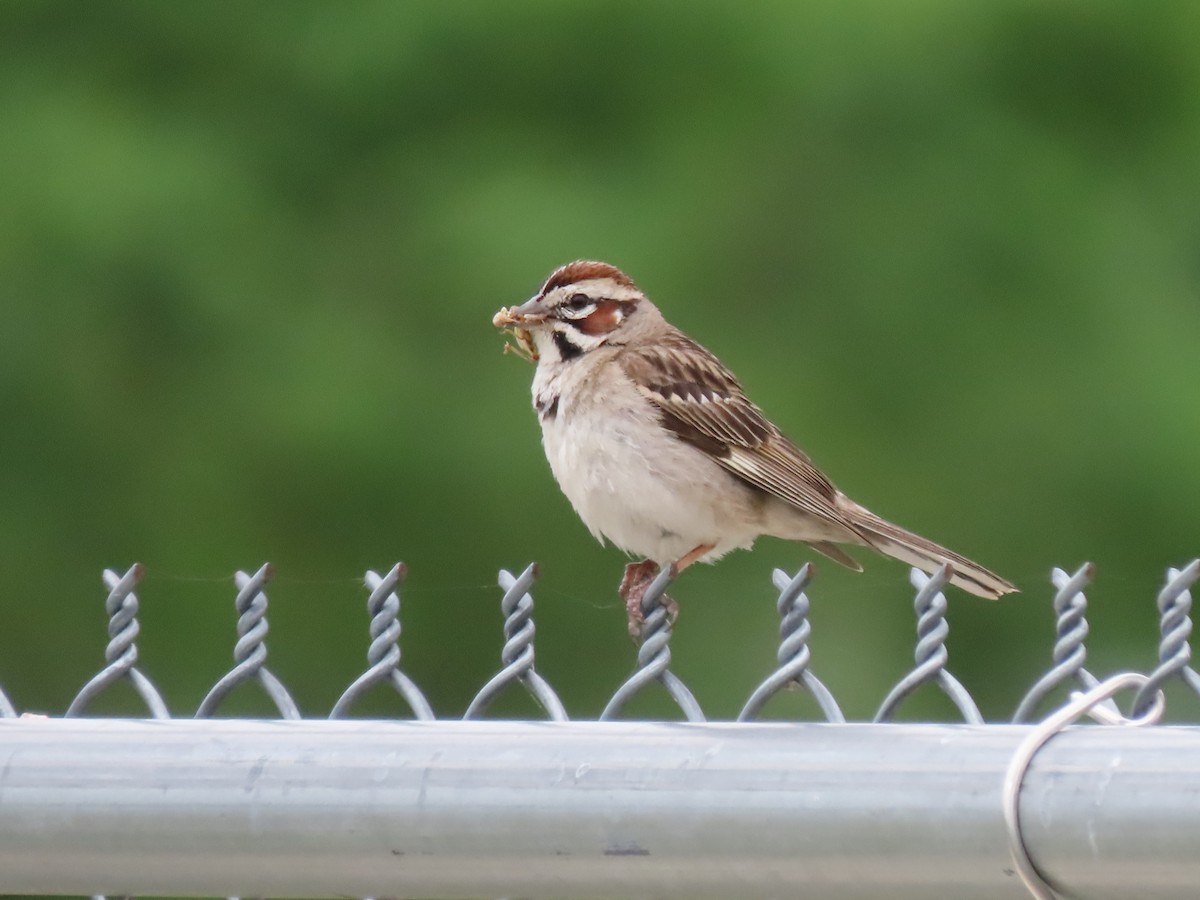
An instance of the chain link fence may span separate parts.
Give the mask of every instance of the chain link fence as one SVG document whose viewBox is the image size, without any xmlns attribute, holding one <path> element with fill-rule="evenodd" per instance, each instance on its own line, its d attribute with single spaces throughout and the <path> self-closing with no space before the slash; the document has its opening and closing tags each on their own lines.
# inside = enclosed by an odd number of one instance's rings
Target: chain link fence
<svg viewBox="0 0 1200 900">
<path fill-rule="evenodd" d="M 1086 668 L 1088 566 L 1052 572 L 1056 637 L 1050 668 L 1034 681 L 1007 723 L 986 723 L 970 693 L 951 673 L 944 587 L 952 572 L 911 573 L 916 621 L 914 667 L 884 695 L 871 723 L 850 723 L 811 665 L 810 568 L 773 574 L 781 623 L 776 669 L 747 695 L 736 722 L 708 723 L 700 702 L 671 668 L 672 623 L 665 598 L 674 573 L 664 569 L 646 592 L 636 670 L 613 693 L 597 722 L 571 721 L 565 704 L 535 666 L 534 567 L 499 574 L 504 638 L 500 668 L 473 697 L 462 720 L 439 719 L 420 688 L 403 670 L 400 646 L 404 565 L 365 575 L 370 622 L 366 669 L 341 693 L 325 721 L 302 719 L 288 688 L 267 667 L 269 566 L 236 574 L 237 639 L 231 667 L 183 722 L 137 665 L 139 567 L 103 573 L 109 622 L 105 666 L 82 687 L 60 719 L 23 714 L 0 682 L 0 890 L 6 893 L 305 896 L 611 896 L 1052 897 L 1067 889 L 1087 897 L 1192 897 L 1200 880 L 1200 727 L 1152 725 L 1163 712 L 1162 687 L 1176 681 L 1200 701 L 1200 677 L 1190 663 L 1191 587 L 1200 575 L 1200 560 L 1168 572 L 1157 598 L 1160 635 L 1156 668 L 1100 680 Z M 957 725 L 909 725 L 892 721 L 907 698 L 924 685 L 945 693 L 962 719 Z M 620 720 L 629 700 L 656 683 L 666 690 L 685 723 L 634 723 Z M 755 723 L 772 697 L 795 688 L 812 696 L 823 723 Z M 129 682 L 147 709 L 143 720 L 85 718 L 90 704 L 121 680 Z M 254 681 L 271 700 L 280 721 L 213 719 L 230 695 Z M 408 721 L 346 720 L 364 694 L 383 684 L 397 692 L 411 714 Z M 544 722 L 481 722 L 495 698 L 509 689 L 525 690 L 544 712 Z M 1074 689 L 1066 706 L 1046 714 L 1051 693 Z M 1067 728 L 1085 714 L 1105 727 Z M 1131 695 L 1122 713 L 1117 692 Z"/>
</svg>

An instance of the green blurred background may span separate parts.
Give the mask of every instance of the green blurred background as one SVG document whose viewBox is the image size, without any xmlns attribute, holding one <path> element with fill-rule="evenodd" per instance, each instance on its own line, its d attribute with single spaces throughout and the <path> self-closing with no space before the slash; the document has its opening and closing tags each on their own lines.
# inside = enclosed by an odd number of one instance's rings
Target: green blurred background
<svg viewBox="0 0 1200 900">
<path fill-rule="evenodd" d="M 593 541 L 552 482 L 528 399 L 531 368 L 502 351 L 492 312 L 529 296 L 553 266 L 583 256 L 623 266 L 679 326 L 718 352 L 761 406 L 858 501 L 1011 577 L 1024 592 L 994 605 L 951 591 L 951 665 L 991 717 L 1004 718 L 1048 662 L 1053 637 L 1049 568 L 1096 561 L 1089 663 L 1096 672 L 1153 666 L 1158 631 L 1153 596 L 1166 568 L 1199 554 L 1200 5 L 1192 3 L 875 3 L 6 3 L 0 7 L 0 604 L 0 683 L 20 709 L 59 712 L 104 659 L 103 567 L 143 562 L 141 666 L 184 715 L 232 662 L 234 570 L 272 561 L 270 664 L 309 715 L 323 715 L 364 665 L 367 636 L 362 571 L 405 560 L 403 665 L 443 715 L 458 715 L 497 666 L 501 638 L 495 570 L 539 560 L 537 663 L 576 717 L 595 716 L 635 661 L 615 588 L 625 559 Z M 730 718 L 774 662 L 777 623 L 769 571 L 811 558 L 803 547 L 763 539 L 754 551 L 689 571 L 672 592 L 682 605 L 673 665 L 713 717 Z M 821 561 L 813 589 L 814 667 L 854 718 L 867 718 L 911 661 L 914 628 L 904 566 L 862 554 L 862 576 Z M 790 696 L 771 707 L 775 715 L 812 715 L 812 706 Z M 923 695 L 905 714 L 943 716 L 945 702 Z M 267 712 L 252 690 L 222 711 Z M 630 709 L 636 716 L 671 713 L 657 695 Z M 383 693 L 361 709 L 383 714 L 403 709 Z M 533 705 L 514 694 L 496 711 L 525 716 Z M 122 693 L 96 711 L 136 709 Z"/>
</svg>

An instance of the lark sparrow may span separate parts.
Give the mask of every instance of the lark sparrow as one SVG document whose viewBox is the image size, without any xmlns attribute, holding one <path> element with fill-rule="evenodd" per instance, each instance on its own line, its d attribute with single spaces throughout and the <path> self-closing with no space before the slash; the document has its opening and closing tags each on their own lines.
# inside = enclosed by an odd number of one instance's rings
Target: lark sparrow
<svg viewBox="0 0 1200 900">
<path fill-rule="evenodd" d="M 604 262 L 576 261 L 555 270 L 531 300 L 497 312 L 492 324 L 513 330 L 537 365 L 531 389 L 549 463 L 557 482 L 592 534 L 646 560 L 628 565 L 621 589 L 634 627 L 646 587 L 660 566 L 674 564 L 679 571 L 696 561 L 709 562 L 766 534 L 802 542 L 857 572 L 862 567 L 836 544 L 861 545 L 929 572 L 948 562 L 954 571 L 950 582 L 975 595 L 993 599 L 1015 590 L 1012 584 L 962 556 L 880 518 L 842 493 L 745 395 L 736 379 L 713 354 L 672 326 L 626 274 Z"/>
</svg>

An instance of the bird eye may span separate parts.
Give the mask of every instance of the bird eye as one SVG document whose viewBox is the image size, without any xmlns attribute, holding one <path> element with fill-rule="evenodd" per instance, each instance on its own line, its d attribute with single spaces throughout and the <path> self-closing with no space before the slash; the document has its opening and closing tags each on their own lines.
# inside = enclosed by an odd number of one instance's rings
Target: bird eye
<svg viewBox="0 0 1200 900">
<path fill-rule="evenodd" d="M 559 309 L 559 314 L 564 318 L 573 320 L 587 318 L 596 308 L 596 301 L 588 295 L 581 293 L 574 293 L 561 303 Z"/>
</svg>

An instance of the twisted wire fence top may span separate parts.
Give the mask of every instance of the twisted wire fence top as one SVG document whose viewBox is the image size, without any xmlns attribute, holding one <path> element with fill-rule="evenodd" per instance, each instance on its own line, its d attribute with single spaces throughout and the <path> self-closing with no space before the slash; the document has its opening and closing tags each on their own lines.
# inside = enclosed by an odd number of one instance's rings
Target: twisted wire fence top
<svg viewBox="0 0 1200 900">
<path fill-rule="evenodd" d="M 792 579 L 779 569 L 772 572 L 773 584 L 779 592 L 777 607 L 781 619 L 780 632 L 780 644 L 777 654 L 778 668 L 759 685 L 738 715 L 738 721 L 747 721 L 755 718 L 770 699 L 788 687 L 795 686 L 805 689 L 814 699 L 828 722 L 844 722 L 845 718 L 833 695 L 809 669 L 811 654 L 808 644 L 812 629 L 808 617 L 810 605 L 805 589 L 813 576 L 813 565 L 807 562 Z"/>
<path fill-rule="evenodd" d="M 1055 689 L 1073 680 L 1085 691 L 1093 689 L 1099 682 L 1084 666 L 1086 655 L 1085 644 L 1089 631 L 1086 615 L 1088 602 L 1083 590 L 1093 582 L 1095 566 L 1089 562 L 1083 564 L 1072 576 L 1056 566 L 1051 573 L 1051 581 L 1056 590 L 1052 605 L 1056 616 L 1056 638 L 1052 654 L 1053 667 L 1036 682 L 1021 701 L 1013 718 L 1014 722 L 1028 721 L 1039 704 Z M 1111 700 L 1105 700 L 1104 705 L 1115 713 L 1116 709 Z"/>
<path fill-rule="evenodd" d="M 751 721 L 779 694 L 795 687 L 812 697 L 826 721 L 839 724 L 847 719 L 833 694 L 812 672 L 812 628 L 809 616 L 813 568 L 805 564 L 793 578 L 776 569 L 772 574 L 780 620 L 776 666 L 742 704 L 737 721 Z M 372 688 L 386 684 L 402 698 L 416 720 L 434 719 L 432 705 L 400 667 L 401 595 L 407 569 L 399 562 L 382 575 L 370 570 L 365 575 L 370 638 L 366 669 L 340 694 L 329 717 L 344 716 Z M 984 720 L 966 688 L 948 670 L 946 599 L 942 591 L 953 572 L 946 565 L 931 575 L 911 570 L 917 626 L 913 668 L 891 687 L 872 721 L 888 722 L 907 697 L 930 682 L 950 699 L 966 723 L 979 724 Z M 528 693 L 552 721 L 567 721 L 567 711 L 555 690 L 535 667 L 533 587 L 538 570 L 531 564 L 518 577 L 503 569 L 499 574 L 504 639 L 500 669 L 477 691 L 464 716 L 478 719 L 501 692 L 515 684 Z M 104 570 L 108 637 L 104 666 L 86 682 L 67 707 L 66 716 L 81 715 L 98 696 L 123 679 L 130 682 L 152 718 L 168 718 L 168 707 L 158 690 L 138 668 L 138 589 L 144 573 L 136 564 L 122 574 Z M 702 722 L 707 718 L 693 692 L 671 671 L 674 602 L 666 595 L 678 573 L 668 566 L 653 579 L 642 598 L 643 621 L 634 672 L 616 687 L 599 718 L 606 721 L 618 717 L 630 701 L 657 681 L 687 721 Z M 194 715 L 210 717 L 229 695 L 246 682 L 257 682 L 282 718 L 299 718 L 299 709 L 281 681 L 267 667 L 267 586 L 272 569 L 266 564 L 252 574 L 237 571 L 235 605 L 238 615 L 233 667 L 212 686 Z M 1036 681 L 1017 706 L 1014 721 L 1029 721 L 1051 692 L 1067 685 L 1089 690 L 1099 682 L 1086 668 L 1087 600 L 1084 591 L 1094 578 L 1094 567 L 1087 563 L 1073 573 L 1053 569 L 1055 634 L 1051 668 Z M 1190 665 L 1191 587 L 1200 577 L 1199 559 L 1179 569 L 1171 568 L 1157 598 L 1160 632 L 1158 662 L 1133 702 L 1132 716 L 1143 717 L 1165 683 L 1178 679 L 1200 698 L 1200 674 Z M 1112 701 L 1103 701 L 1094 714 L 1116 722 L 1121 716 Z M 10 696 L 0 690 L 0 718 L 19 714 Z"/>
<path fill-rule="evenodd" d="M 329 718 L 336 718 L 346 714 L 357 700 L 377 684 L 388 683 L 405 701 L 417 720 L 429 720 L 434 718 L 433 711 L 424 695 L 399 667 L 401 656 L 399 640 L 401 634 L 399 589 L 408 572 L 403 563 L 397 563 L 382 577 L 370 569 L 363 580 L 369 592 L 367 608 L 371 618 L 369 628 L 371 640 L 367 653 L 368 669 L 347 687 L 332 709 Z"/>
<path fill-rule="evenodd" d="M 128 678 L 153 718 L 170 718 L 166 705 L 156 688 L 135 666 L 138 656 L 135 641 L 140 631 L 137 616 L 139 605 L 134 589 L 144 576 L 143 566 L 135 563 L 120 577 L 111 569 L 104 570 L 102 578 L 109 591 L 105 605 L 109 618 L 108 628 L 109 640 L 105 652 L 106 666 L 84 685 L 64 713 L 68 717 L 80 714 L 90 702 L 122 678 Z"/>
<path fill-rule="evenodd" d="M 531 564 L 516 579 L 506 569 L 499 572 L 499 585 L 505 591 L 501 600 L 505 641 L 501 654 L 503 668 L 482 687 L 469 706 L 463 718 L 472 719 L 480 716 L 495 697 L 513 682 L 520 683 L 553 721 L 565 721 L 568 717 L 558 696 L 534 669 L 534 647 L 533 598 L 529 591 L 537 576 L 537 564 Z"/>
<path fill-rule="evenodd" d="M 286 719 L 300 719 L 299 709 L 284 686 L 265 666 L 267 651 L 265 641 L 268 631 L 266 616 L 268 601 L 263 588 L 273 574 L 270 564 L 265 564 L 251 576 L 239 570 L 234 576 L 238 591 L 234 605 L 239 615 L 237 630 L 238 637 L 234 651 L 235 666 L 214 685 L 202 702 L 196 713 L 197 718 L 210 717 L 218 706 L 235 688 L 251 680 L 257 680 L 282 717 Z"/>
<path fill-rule="evenodd" d="M 968 724 L 983 724 L 983 718 L 970 694 L 960 682 L 946 670 L 948 651 L 945 645 L 950 630 L 946 620 L 947 602 L 942 590 L 953 575 L 953 568 L 947 564 L 942 566 L 931 576 L 915 568 L 910 571 L 910 581 L 917 590 L 913 605 L 918 617 L 917 628 L 918 639 L 914 655 L 916 667 L 894 687 L 882 703 L 874 719 L 876 723 L 890 720 L 903 700 L 924 684 L 932 682 L 951 700 Z"/>
<path fill-rule="evenodd" d="M 614 694 L 599 717 L 601 721 L 615 718 L 627 702 L 651 682 L 659 681 L 689 722 L 705 722 L 703 711 L 690 690 L 669 668 L 671 659 L 670 642 L 673 628 L 670 611 L 671 603 L 665 592 L 677 575 L 674 565 L 662 569 L 647 588 L 642 600 L 643 623 L 636 671 Z"/>
<path fill-rule="evenodd" d="M 1189 664 L 1191 653 L 1189 638 L 1193 627 L 1190 617 L 1191 601 L 1190 587 L 1200 576 L 1200 559 L 1193 561 L 1183 569 L 1170 568 L 1167 573 L 1167 582 L 1159 593 L 1156 603 L 1160 613 L 1160 631 L 1159 664 L 1134 699 L 1133 715 L 1142 715 L 1149 709 L 1158 690 L 1168 680 L 1178 677 L 1200 697 L 1200 675 Z"/>
</svg>

